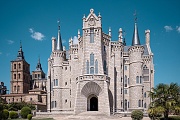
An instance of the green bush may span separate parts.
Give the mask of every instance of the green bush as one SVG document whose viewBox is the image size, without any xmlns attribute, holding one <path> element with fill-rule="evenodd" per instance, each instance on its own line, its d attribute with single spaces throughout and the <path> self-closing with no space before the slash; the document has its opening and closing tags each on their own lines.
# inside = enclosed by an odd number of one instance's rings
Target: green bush
<svg viewBox="0 0 180 120">
<path fill-rule="evenodd" d="M 143 112 L 139 110 L 134 110 L 133 112 L 132 110 L 131 117 L 132 119 L 135 120 L 142 120 L 143 118 Z"/>
<path fill-rule="evenodd" d="M 168 120 L 180 120 L 180 116 L 169 116 Z M 160 118 L 160 120 L 164 120 L 164 118 Z"/>
<path fill-rule="evenodd" d="M 9 113 L 9 117 L 12 119 L 14 119 L 18 118 L 18 113 L 14 111 L 10 111 Z"/>
<path fill-rule="evenodd" d="M 28 114 L 27 116 L 28 120 L 32 120 L 32 114 Z"/>
<path fill-rule="evenodd" d="M 0 103 L 0 120 L 2 119 L 3 113 L 3 105 L 4 104 Z"/>
<path fill-rule="evenodd" d="M 6 109 L 4 109 L 3 112 L 3 118 L 4 120 L 8 119 L 9 115 L 9 111 Z"/>
<path fill-rule="evenodd" d="M 27 115 L 30 114 L 31 114 L 31 109 L 28 107 L 23 107 L 21 110 L 21 117 L 23 118 L 27 118 Z"/>
</svg>

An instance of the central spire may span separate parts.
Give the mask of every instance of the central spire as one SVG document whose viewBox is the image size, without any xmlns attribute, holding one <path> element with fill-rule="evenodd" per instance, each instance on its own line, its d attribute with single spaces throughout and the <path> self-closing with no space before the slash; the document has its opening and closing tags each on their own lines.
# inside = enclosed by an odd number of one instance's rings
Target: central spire
<svg viewBox="0 0 180 120">
<path fill-rule="evenodd" d="M 137 16 L 136 11 L 134 15 L 135 17 L 135 21 L 134 30 L 132 42 L 132 46 L 136 45 L 140 45 L 140 41 L 138 32 L 137 21 Z"/>
<path fill-rule="evenodd" d="M 58 19 L 58 35 L 57 46 L 57 50 L 62 51 L 63 51 L 62 43 L 60 31 L 60 21 Z"/>
</svg>

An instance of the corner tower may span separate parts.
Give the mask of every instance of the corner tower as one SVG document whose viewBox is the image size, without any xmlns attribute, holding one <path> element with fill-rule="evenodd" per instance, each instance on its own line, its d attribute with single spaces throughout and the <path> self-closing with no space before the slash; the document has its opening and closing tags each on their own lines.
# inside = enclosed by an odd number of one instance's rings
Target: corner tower
<svg viewBox="0 0 180 120">
<path fill-rule="evenodd" d="M 30 88 L 30 66 L 25 60 L 24 55 L 24 51 L 23 53 L 21 42 L 20 44 L 20 48 L 18 52 L 17 58 L 15 60 L 11 61 L 11 91 L 12 95 L 13 93 L 17 94 L 28 93 L 28 92 Z"/>
<path fill-rule="evenodd" d="M 142 46 L 141 46 L 139 37 L 138 32 L 137 22 L 135 21 L 133 37 L 132 42 L 132 46 L 128 49 L 129 55 L 129 62 L 130 66 L 129 71 L 130 75 L 129 73 L 129 96 L 131 96 L 130 101 L 129 99 L 130 108 L 129 108 L 130 110 L 139 109 L 143 109 L 141 103 L 142 105 L 143 99 L 143 95 L 141 94 L 142 92 L 143 87 L 142 74 L 143 76 L 142 69 L 143 62 L 142 57 L 142 55 L 144 51 L 144 47 Z"/>
<path fill-rule="evenodd" d="M 48 76 L 47 85 L 48 99 L 48 107 L 47 105 L 48 111 L 52 112 L 51 111 L 52 105 L 54 105 L 55 102 L 60 103 L 56 105 L 57 110 L 62 110 L 62 100 L 60 96 L 62 96 L 62 94 L 63 90 L 61 89 L 63 86 L 63 62 L 66 58 L 66 51 L 63 51 L 61 36 L 60 29 L 60 23 L 58 20 L 58 29 L 57 42 L 55 37 L 52 37 L 52 51 L 49 59 L 48 60 Z M 52 92 L 55 95 L 53 96 L 52 97 Z"/>
</svg>

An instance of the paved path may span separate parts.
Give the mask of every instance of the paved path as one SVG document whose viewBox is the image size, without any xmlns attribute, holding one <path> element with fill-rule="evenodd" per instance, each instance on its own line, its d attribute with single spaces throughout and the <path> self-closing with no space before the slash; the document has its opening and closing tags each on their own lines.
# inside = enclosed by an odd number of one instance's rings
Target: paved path
<svg viewBox="0 0 180 120">
<path fill-rule="evenodd" d="M 61 115 L 53 117 L 55 120 L 132 120 L 132 118 L 130 117 L 122 117 L 119 115 L 120 116 L 116 116 L 118 115 L 114 116 L 113 115 L 109 116 L 105 115 L 101 113 L 95 112 L 90 112 L 86 113 L 87 112 L 76 115 Z M 151 120 L 147 117 L 144 117 L 143 120 Z"/>
</svg>

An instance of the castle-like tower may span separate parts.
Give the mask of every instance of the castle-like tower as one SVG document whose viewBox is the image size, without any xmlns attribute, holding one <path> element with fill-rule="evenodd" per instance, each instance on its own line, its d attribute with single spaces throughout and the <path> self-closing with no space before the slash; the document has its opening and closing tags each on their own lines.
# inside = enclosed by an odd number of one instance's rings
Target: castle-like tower
<svg viewBox="0 0 180 120">
<path fill-rule="evenodd" d="M 71 38 L 69 41 L 69 50 L 62 49 L 62 44 L 60 30 L 60 25 L 58 24 L 58 38 L 52 37 L 52 51 L 49 59 L 48 60 L 48 73 L 47 88 L 48 112 L 64 112 L 74 114 L 78 114 L 83 112 L 92 111 L 98 111 L 105 114 L 109 115 L 112 113 L 119 113 L 130 112 L 133 110 L 138 109 L 146 111 L 150 102 L 147 91 L 150 91 L 154 84 L 154 75 L 153 54 L 150 48 L 150 30 L 145 30 L 145 38 L 146 44 L 141 46 L 139 37 L 138 32 L 137 22 L 135 21 L 133 37 L 131 46 L 126 46 L 126 41 L 124 37 L 122 28 L 119 29 L 119 33 L 118 40 L 114 41 L 111 40 L 111 28 L 109 28 L 109 33 L 107 34 L 102 31 L 101 15 L 96 16 L 93 9 L 91 9 L 89 15 L 82 18 L 83 23 L 82 36 L 79 29 L 77 36 L 78 41 L 76 42 Z"/>
<path fill-rule="evenodd" d="M 30 88 L 30 66 L 26 61 L 24 57 L 23 50 L 22 51 L 22 46 L 20 43 L 20 48 L 18 52 L 17 58 L 15 60 L 11 61 L 11 92 L 9 93 L 16 93 L 14 94 L 21 93 L 28 93 L 28 91 Z"/>
</svg>

